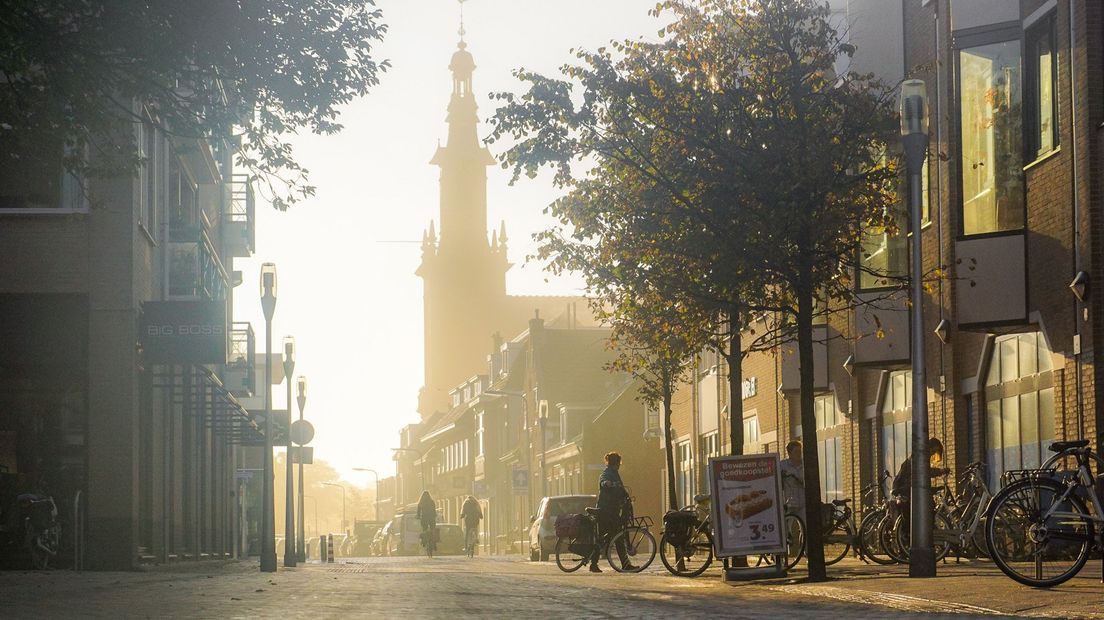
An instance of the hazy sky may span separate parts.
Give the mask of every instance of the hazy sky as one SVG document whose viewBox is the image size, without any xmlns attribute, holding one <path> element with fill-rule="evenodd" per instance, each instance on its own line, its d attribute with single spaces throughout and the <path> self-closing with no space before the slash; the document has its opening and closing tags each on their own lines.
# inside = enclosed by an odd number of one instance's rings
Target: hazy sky
<svg viewBox="0 0 1104 620">
<path fill-rule="evenodd" d="M 309 169 L 318 195 L 282 214 L 260 201 L 257 213 L 257 250 L 252 260 L 236 260 L 234 268 L 244 272 L 244 283 L 235 290 L 235 320 L 251 320 L 263 346 L 264 322 L 258 298 L 258 266 L 269 260 L 278 265 L 279 291 L 273 330 L 276 351 L 285 333 L 295 335 L 298 346 L 296 373 L 309 377 L 306 417 L 316 426 L 315 455 L 334 464 L 348 480 L 371 486 L 372 475 L 352 472 L 352 467 L 373 467 L 383 478 L 394 473 L 391 448 L 398 445 L 398 429 L 416 420 L 417 393 L 423 379 L 422 282 L 413 274 L 420 261 L 419 243 L 380 243 L 387 241 L 419 241 L 428 221 L 438 218 L 438 168 L 427 163 L 446 134 L 445 116 L 452 81 L 447 66 L 458 41 L 459 12 L 457 0 L 377 0 L 390 30 L 376 57 L 390 59 L 393 66 L 375 91 L 346 107 L 341 120 L 347 128 L 336 137 L 301 136 L 294 140 L 297 158 Z M 487 93 L 520 88 L 510 71 L 520 67 L 550 74 L 570 59 L 570 47 L 595 48 L 615 38 L 657 37 L 658 23 L 646 13 L 655 0 L 468 0 L 465 4 L 466 40 L 478 66 L 473 79 L 483 121 L 494 112 Z M 534 248 L 529 236 L 549 224 L 540 212 L 557 195 L 545 177 L 508 187 L 509 173 L 497 167 L 488 170 L 488 217 L 492 226 L 506 219 L 514 268 L 507 275 L 511 294 L 563 294 L 579 292 L 577 279 L 548 280 L 537 264 L 522 264 Z M 274 386 L 274 407 L 283 407 L 285 387 Z"/>
</svg>

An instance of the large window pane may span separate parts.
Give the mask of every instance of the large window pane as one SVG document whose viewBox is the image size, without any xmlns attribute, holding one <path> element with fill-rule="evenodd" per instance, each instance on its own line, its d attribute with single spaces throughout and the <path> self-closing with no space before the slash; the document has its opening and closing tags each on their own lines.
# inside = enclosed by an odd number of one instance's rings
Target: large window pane
<svg viewBox="0 0 1104 620">
<path fill-rule="evenodd" d="M 1038 395 L 1037 391 L 1019 395 L 1019 402 L 1022 467 L 1026 469 L 1038 468 L 1041 463 L 1039 448 L 1039 425 L 1037 401 Z"/>
<path fill-rule="evenodd" d="M 960 106 L 963 232 L 968 235 L 1022 229 L 1024 220 L 1022 124 L 1020 50 L 1020 41 L 1010 41 L 975 47 L 960 51 Z"/>
<path fill-rule="evenodd" d="M 1054 388 L 1047 388 L 1039 392 L 1039 400 L 1038 404 L 1039 412 L 1039 436 L 1045 450 L 1049 443 L 1054 440 L 1056 435 L 1055 420 Z"/>
</svg>

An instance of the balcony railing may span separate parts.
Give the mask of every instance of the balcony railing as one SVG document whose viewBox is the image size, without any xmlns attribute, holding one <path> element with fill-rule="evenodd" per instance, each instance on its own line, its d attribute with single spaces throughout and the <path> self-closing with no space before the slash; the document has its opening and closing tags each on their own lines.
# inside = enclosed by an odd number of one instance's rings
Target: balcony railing
<svg viewBox="0 0 1104 620">
<path fill-rule="evenodd" d="M 246 257 L 252 255 L 255 248 L 255 200 L 250 176 L 243 174 L 231 175 L 228 185 L 229 194 L 228 207 L 224 224 L 225 230 L 224 237 L 228 254 L 237 257 Z"/>
<path fill-rule="evenodd" d="M 247 322 L 233 322 L 230 334 L 230 353 L 225 373 L 224 385 L 237 397 L 248 397 L 253 395 L 255 383 L 256 340 L 251 323 Z"/>
<path fill-rule="evenodd" d="M 216 250 L 205 231 L 199 227 L 170 229 L 169 293 L 172 298 L 225 299 L 229 286 L 229 279 Z"/>
</svg>

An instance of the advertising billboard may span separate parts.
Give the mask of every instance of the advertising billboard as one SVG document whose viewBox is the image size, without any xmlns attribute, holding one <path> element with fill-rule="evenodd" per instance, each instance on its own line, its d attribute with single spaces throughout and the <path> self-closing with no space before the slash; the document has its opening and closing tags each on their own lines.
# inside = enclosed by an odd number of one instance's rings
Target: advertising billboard
<svg viewBox="0 0 1104 620">
<path fill-rule="evenodd" d="M 724 557 L 782 553 L 786 551 L 782 489 L 779 458 L 777 454 L 755 454 L 711 458 L 709 462 L 709 480 L 713 500 L 712 504 L 716 557 Z"/>
</svg>

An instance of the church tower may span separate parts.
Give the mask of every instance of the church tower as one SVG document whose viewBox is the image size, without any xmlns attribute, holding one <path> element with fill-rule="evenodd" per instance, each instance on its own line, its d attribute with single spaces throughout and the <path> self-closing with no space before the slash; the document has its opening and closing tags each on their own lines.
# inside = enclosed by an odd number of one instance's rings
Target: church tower
<svg viewBox="0 0 1104 620">
<path fill-rule="evenodd" d="M 417 271 L 424 285 L 425 382 L 419 396 L 418 410 L 423 419 L 434 412 L 449 409 L 448 391 L 484 367 L 494 333 L 502 328 L 503 313 L 506 307 L 505 273 L 508 269 L 505 224 L 487 236 L 487 167 L 496 162 L 478 138 L 478 117 L 472 82 L 475 62 L 464 41 L 461 29 L 461 39 L 449 65 L 452 75 L 452 92 L 447 114 L 448 134 L 446 146 L 439 146 L 430 163 L 440 167 L 440 226 L 438 231 L 432 221 L 423 236 L 421 265 Z"/>
</svg>

